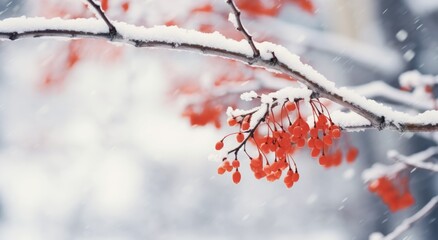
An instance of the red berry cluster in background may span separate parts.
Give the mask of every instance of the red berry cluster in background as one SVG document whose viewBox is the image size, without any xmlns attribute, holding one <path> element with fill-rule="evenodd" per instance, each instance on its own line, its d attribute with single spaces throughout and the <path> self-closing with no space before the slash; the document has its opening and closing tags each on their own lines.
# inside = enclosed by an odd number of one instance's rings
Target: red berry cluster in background
<svg viewBox="0 0 438 240">
<path fill-rule="evenodd" d="M 107 10 L 111 7 L 110 6 L 109 0 L 101 0 L 101 7 L 103 11 L 109 11 Z M 126 13 L 129 10 L 130 6 L 130 2 L 128 1 L 123 1 L 120 6 L 122 10 Z"/>
<path fill-rule="evenodd" d="M 391 178 L 384 176 L 370 182 L 368 187 L 370 191 L 378 195 L 382 200 L 389 208 L 391 212 L 395 212 L 409 207 L 413 205 L 415 201 L 409 190 L 408 180 L 409 180 L 407 176 Z"/>
<path fill-rule="evenodd" d="M 256 111 L 251 112 L 238 116 L 234 116 L 228 119 L 228 126 L 239 126 L 240 130 L 226 136 L 215 145 L 216 150 L 221 150 L 224 146 L 224 141 L 229 137 L 234 135 L 238 146 L 228 152 L 228 155 L 232 154 L 234 160 L 230 163 L 229 158 L 224 158 L 222 163 L 218 169 L 218 173 L 222 175 L 226 172 L 232 172 L 234 169 L 233 178 L 233 182 L 237 184 L 241 179 L 241 175 L 239 171 L 240 163 L 238 159 L 238 152 L 243 149 L 244 154 L 250 159 L 250 168 L 256 179 L 266 178 L 267 181 L 272 182 L 281 179 L 284 172 L 286 173 L 283 179 L 286 186 L 290 189 L 299 179 L 298 169 L 293 155 L 297 150 L 308 146 L 312 157 L 318 158 L 321 165 L 327 168 L 340 165 L 343 157 L 342 152 L 335 141 L 341 137 L 341 131 L 340 127 L 333 123 L 327 108 L 317 99 L 313 99 L 309 101 L 313 116 L 313 126 L 311 127 L 303 117 L 300 106 L 305 103 L 303 99 L 286 100 L 282 104 L 278 102 L 267 107 L 263 117 L 251 122 L 251 119 Z M 357 157 L 358 151 L 355 147 L 350 147 L 346 155 L 346 161 L 350 163 Z M 255 145 L 257 152 L 255 157 L 248 153 L 247 146 L 248 142 Z"/>
<path fill-rule="evenodd" d="M 308 0 L 273 0 L 269 1 L 253 0 L 236 0 L 238 7 L 242 10 L 248 13 L 255 15 L 261 15 L 274 16 L 278 15 L 281 10 L 286 3 L 291 3 L 295 4 L 305 11 L 309 13 L 313 13 L 315 9 L 314 4 L 313 6 L 312 1 Z"/>
</svg>

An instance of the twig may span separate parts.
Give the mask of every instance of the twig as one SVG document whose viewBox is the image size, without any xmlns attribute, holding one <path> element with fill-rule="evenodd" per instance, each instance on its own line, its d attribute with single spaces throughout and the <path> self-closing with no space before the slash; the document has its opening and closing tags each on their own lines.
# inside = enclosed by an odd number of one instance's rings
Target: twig
<svg viewBox="0 0 438 240">
<path fill-rule="evenodd" d="M 241 32 L 250 45 L 253 52 L 253 58 L 255 59 L 260 57 L 260 53 L 258 49 L 256 47 L 254 43 L 253 38 L 248 32 L 243 25 L 241 19 L 241 12 L 237 7 L 233 0 L 227 0 L 226 2 L 230 7 L 236 19 L 237 26 L 237 30 Z"/>
<path fill-rule="evenodd" d="M 248 134 L 244 139 L 238 146 L 231 150 L 229 150 L 227 154 L 236 153 L 242 148 L 251 137 L 253 137 L 255 132 L 260 124 L 265 121 L 266 116 L 269 114 L 269 110 L 270 106 L 269 104 L 266 104 L 266 110 L 263 114 L 263 115 L 264 116 L 257 120 L 257 121 L 254 127 L 253 127 L 248 131 Z M 258 111 L 261 110 L 260 108 Z"/>
<path fill-rule="evenodd" d="M 119 25 L 115 23 L 118 30 L 115 36 L 105 31 L 97 30 L 102 26 L 93 19 L 76 19 L 72 20 L 29 18 L 11 18 L 0 21 L 0 39 L 15 40 L 25 38 L 57 37 L 64 38 L 97 38 L 129 44 L 139 47 L 162 48 L 190 51 L 237 60 L 254 66 L 276 71 L 286 74 L 307 86 L 311 90 L 318 93 L 322 97 L 337 103 L 369 120 L 370 124 L 355 128 L 390 129 L 405 132 L 427 132 L 438 131 L 438 112 L 430 111 L 425 115 L 412 116 L 395 111 L 372 100 L 366 99 L 347 89 L 337 88 L 330 82 L 316 73 L 308 74 L 299 68 L 299 62 L 293 61 L 295 65 L 288 65 L 288 58 L 294 59 L 297 57 L 280 46 L 269 43 L 262 43 L 269 53 L 281 51 L 281 55 L 276 55 L 278 63 L 272 66 L 272 53 L 256 58 L 240 48 L 230 48 L 229 46 L 241 44 L 237 41 L 228 39 L 217 33 L 208 34 L 170 27 L 162 27 L 158 32 L 156 28 L 150 29 L 135 26 L 124 23 Z M 312 70 L 311 67 L 302 65 L 308 70 Z M 227 44 L 217 44 L 223 41 Z M 317 74 L 319 78 L 313 78 Z M 198 39 L 202 39 L 201 43 Z"/>
<path fill-rule="evenodd" d="M 400 162 L 412 167 L 417 168 L 428 170 L 434 172 L 438 172 L 438 165 L 433 163 L 427 162 L 423 162 L 438 153 L 438 147 L 432 147 L 422 151 L 414 154 L 410 156 L 405 156 L 395 151 L 391 151 L 388 155 L 389 159 L 391 159 L 395 161 Z"/>
<path fill-rule="evenodd" d="M 378 97 L 389 101 L 390 102 L 394 102 L 398 104 L 424 111 L 428 110 L 433 109 L 433 101 L 425 101 L 425 99 L 417 96 L 413 93 L 404 91 L 389 85 L 382 81 L 374 81 L 365 84 L 353 87 L 351 88 L 356 92 L 361 95 L 370 98 L 374 98 Z"/>
<path fill-rule="evenodd" d="M 390 233 L 388 235 L 384 236 L 380 233 L 374 233 L 370 236 L 370 240 L 393 240 L 400 236 L 402 234 L 409 229 L 418 221 L 424 217 L 432 211 L 438 204 L 438 196 L 435 196 L 421 209 L 416 213 L 410 217 L 405 219 L 405 220 Z"/>
<path fill-rule="evenodd" d="M 372 167 L 363 171 L 362 176 L 365 182 L 371 181 L 376 179 L 382 176 L 393 176 L 399 173 L 399 172 L 407 170 L 409 168 L 418 168 L 434 172 L 438 172 L 438 165 L 433 163 L 424 162 L 429 159 L 434 155 L 438 153 L 438 147 L 431 147 L 427 149 L 409 156 L 405 156 L 401 154 L 394 150 L 388 152 L 388 159 L 395 161 L 395 163 L 388 165 L 384 165 L 379 163 L 375 163 Z"/>
<path fill-rule="evenodd" d="M 88 3 L 94 8 L 97 13 L 104 21 L 108 27 L 109 29 L 109 33 L 112 38 L 114 38 L 115 37 L 117 33 L 117 29 L 115 27 L 109 20 L 106 16 L 102 8 L 101 9 L 101 5 L 97 3 L 93 0 L 87 0 Z"/>
</svg>

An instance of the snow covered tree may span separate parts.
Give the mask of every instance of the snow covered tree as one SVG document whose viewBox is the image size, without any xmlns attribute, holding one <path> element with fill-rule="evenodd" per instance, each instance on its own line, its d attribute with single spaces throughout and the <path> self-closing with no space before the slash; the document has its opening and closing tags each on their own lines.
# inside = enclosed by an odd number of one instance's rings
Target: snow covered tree
<svg viewBox="0 0 438 240">
<path fill-rule="evenodd" d="M 398 55 L 390 50 L 370 47 L 338 36 L 334 36 L 291 24 L 295 21 L 310 21 L 319 12 L 318 3 L 308 0 L 238 0 L 214 1 L 208 0 L 188 1 L 93 0 L 73 1 L 38 0 L 26 2 L 26 17 L 9 17 L 0 21 L 0 33 L 5 53 L 11 60 L 4 59 L 6 77 L 28 79 L 35 88 L 24 88 L 21 93 L 49 97 L 51 102 L 73 90 L 63 104 L 57 106 L 51 119 L 46 113 L 52 108 L 45 105 L 39 109 L 36 120 L 44 122 L 38 129 L 22 127 L 11 116 L 11 126 L 19 126 L 5 134 L 7 143 L 22 142 L 21 136 L 32 129 L 40 133 L 34 141 L 35 149 L 55 149 L 58 139 L 71 139 L 65 136 L 58 138 L 46 132 L 54 122 L 62 120 L 56 115 L 75 108 L 89 107 L 87 100 L 77 105 L 77 93 L 86 90 L 99 97 L 93 117 L 100 127 L 79 121 L 67 128 L 72 139 L 69 145 L 86 140 L 91 147 L 103 136 L 95 133 L 98 128 L 109 141 L 104 144 L 121 146 L 128 139 L 119 139 L 117 122 L 124 116 L 125 125 L 140 126 L 137 142 L 147 139 L 148 144 L 164 145 L 160 151 L 170 151 L 182 141 L 170 141 L 176 130 L 162 125 L 141 129 L 142 124 L 137 123 L 138 113 L 132 106 L 139 106 L 161 87 L 154 78 L 169 80 L 168 92 L 169 100 L 193 126 L 214 126 L 221 129 L 224 122 L 235 130 L 224 126 L 226 134 L 215 143 L 216 153 L 210 157 L 218 165 L 217 174 L 230 174 L 233 182 L 237 184 L 250 175 L 271 182 L 281 181 L 288 188 L 298 185 L 299 180 L 307 177 L 301 170 L 304 159 L 315 159 L 315 164 L 326 169 L 341 166 L 350 166 L 367 147 L 352 140 L 348 133 L 368 130 L 391 131 L 413 139 L 422 138 L 429 146 L 407 156 L 385 146 L 390 164 L 384 165 L 377 163 L 363 171 L 362 179 L 369 191 L 379 197 L 389 210 L 394 213 L 415 206 L 420 209 L 385 236 L 380 233 L 372 233 L 369 239 L 395 239 L 409 229 L 411 225 L 431 213 L 438 202 L 438 196 L 431 196 L 427 204 L 417 205 L 410 180 L 413 171 L 419 169 L 429 172 L 435 177 L 438 165 L 430 161 L 437 153 L 438 110 L 434 87 L 438 81 L 438 76 L 422 74 L 415 68 L 400 74 L 397 84 L 390 85 L 374 78 L 390 78 L 403 71 Z M 305 63 L 296 53 L 305 56 L 306 61 L 327 57 L 336 64 L 343 57 L 363 69 L 354 72 L 362 84 L 357 84 L 344 76 L 344 81 L 329 80 L 310 65 Z M 121 69 L 103 77 L 114 80 L 86 85 L 75 85 L 74 79 L 88 80 L 113 69 Z M 39 42 L 34 54 L 28 53 L 29 49 L 8 49 L 16 43 L 5 42 L 29 38 L 25 42 L 29 47 Z M 100 93 L 100 87 L 107 84 L 116 84 L 110 88 L 118 93 L 123 89 L 124 98 L 116 99 L 120 94 Z M 396 41 L 403 42 L 410 36 L 406 30 L 400 29 L 396 34 Z M 415 51 L 407 49 L 401 58 L 408 62 L 415 58 Z M 19 95 L 10 96 L 6 94 L 3 98 L 23 104 Z M 160 50 L 140 50 L 145 48 L 166 49 L 183 52 L 176 55 Z M 149 92 L 141 92 L 145 87 L 137 82 L 140 78 L 150 84 Z M 147 73 L 159 65 L 166 69 L 159 73 Z M 146 119 L 152 118 L 153 111 L 145 109 L 143 114 Z M 15 63 L 14 55 L 25 56 Z M 192 52 L 207 56 L 193 58 Z M 370 68 L 374 74 L 365 74 Z M 345 88 L 343 84 L 357 86 Z M 109 171 L 119 171 L 116 166 Z M 349 171 L 347 179 L 355 172 Z M 55 42 L 52 38 L 65 40 Z M 190 144 L 196 145 L 201 139 Z"/>
</svg>

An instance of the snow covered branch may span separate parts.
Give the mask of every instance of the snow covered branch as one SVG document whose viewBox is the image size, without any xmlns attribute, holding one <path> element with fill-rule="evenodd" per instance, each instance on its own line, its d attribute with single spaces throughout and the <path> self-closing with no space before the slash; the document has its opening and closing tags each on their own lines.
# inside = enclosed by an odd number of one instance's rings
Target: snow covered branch
<svg viewBox="0 0 438 240">
<path fill-rule="evenodd" d="M 269 42 L 258 43 L 254 41 L 254 45 L 260 53 L 260 57 L 254 59 L 254 51 L 246 41 L 237 41 L 226 38 L 217 32 L 209 34 L 175 27 L 160 26 L 149 28 L 140 27 L 120 22 L 111 23 L 117 30 L 115 34 L 108 31 L 108 26 L 105 22 L 94 19 L 83 19 L 65 20 L 61 19 L 27 18 L 11 18 L 0 21 L 0 39 L 9 40 L 15 40 L 25 38 L 55 37 L 60 38 L 86 38 L 105 39 L 109 41 L 130 44 L 136 47 L 148 47 L 190 51 L 237 60 L 257 67 L 261 67 L 271 71 L 287 74 L 305 85 L 314 92 L 314 96 L 326 98 L 341 105 L 365 118 L 368 124 L 355 125 L 351 128 L 364 128 L 391 129 L 403 132 L 408 131 L 416 132 L 425 131 L 438 131 L 438 111 L 430 111 L 414 116 L 399 112 L 376 102 L 365 98 L 352 91 L 345 88 L 337 88 L 333 82 L 329 81 L 310 66 L 301 62 L 298 56 L 293 54 L 283 47 Z"/>
<path fill-rule="evenodd" d="M 424 161 L 429 159 L 434 155 L 438 154 L 438 148 L 436 147 L 432 147 L 422 151 L 414 154 L 410 156 L 405 156 L 395 151 L 394 150 L 389 152 L 388 155 L 389 159 L 391 159 L 395 161 L 400 162 L 412 167 L 417 168 L 428 170 L 434 172 L 438 172 L 438 165 L 433 163 L 427 162 Z"/>
<path fill-rule="evenodd" d="M 377 179 L 383 176 L 393 176 L 402 171 L 410 167 L 419 168 L 427 170 L 434 172 L 438 172 L 438 165 L 430 162 L 424 162 L 430 159 L 434 155 L 438 154 L 438 147 L 431 147 L 427 149 L 409 156 L 405 156 L 401 154 L 394 150 L 388 152 L 388 158 L 395 161 L 395 163 L 391 165 L 383 165 L 379 163 L 374 164 L 372 167 L 364 171 L 362 175 L 364 181 L 367 182 Z"/>
<path fill-rule="evenodd" d="M 382 81 L 373 81 L 353 88 L 354 91 L 361 95 L 369 98 L 373 98 L 377 97 L 408 107 L 423 111 L 434 108 L 434 100 L 430 99 L 425 99 L 424 95 L 419 96 L 413 93 L 401 90 L 393 87 Z"/>
<path fill-rule="evenodd" d="M 394 229 L 394 231 L 385 236 L 382 234 L 378 232 L 371 234 L 369 240 L 393 240 L 400 236 L 402 234 L 418 221 L 424 217 L 432 211 L 438 204 L 438 196 L 435 196 L 421 209 L 416 213 L 410 217 L 406 219 L 398 226 Z"/>
</svg>

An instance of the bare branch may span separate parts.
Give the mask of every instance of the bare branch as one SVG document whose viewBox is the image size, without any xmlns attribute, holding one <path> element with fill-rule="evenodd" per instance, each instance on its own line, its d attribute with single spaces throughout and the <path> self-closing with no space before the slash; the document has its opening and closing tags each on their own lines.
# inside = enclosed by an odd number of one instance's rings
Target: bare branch
<svg viewBox="0 0 438 240">
<path fill-rule="evenodd" d="M 255 45 L 252 37 L 245 28 L 242 23 L 241 18 L 241 12 L 237 7 L 233 0 L 226 0 L 226 2 L 230 7 L 236 19 L 237 29 L 238 31 L 242 32 L 242 33 L 249 44 L 250 45 L 253 52 L 253 56 L 255 59 L 260 57 L 260 52 L 256 47 Z"/>
<path fill-rule="evenodd" d="M 100 4 L 95 2 L 94 0 L 87 0 L 88 4 L 93 7 L 97 13 L 104 21 L 108 27 L 109 29 L 110 37 L 111 35 L 113 39 L 117 33 L 117 31 L 115 27 L 109 20 L 106 16 Z"/>
<path fill-rule="evenodd" d="M 0 39 L 6 39 L 13 40 L 25 38 L 55 37 L 66 38 L 93 38 L 119 42 L 132 45 L 136 47 L 154 47 L 190 51 L 237 60 L 255 66 L 287 74 L 305 85 L 314 92 L 318 93 L 320 97 L 326 98 L 345 107 L 357 113 L 368 120 L 371 123 L 360 128 L 390 129 L 402 132 L 415 132 L 438 131 L 438 111 L 431 111 L 414 116 L 395 111 L 372 100 L 367 99 L 350 90 L 343 88 L 336 88 L 334 84 L 315 71 L 311 67 L 300 62 L 297 56 L 289 52 L 283 47 L 270 43 L 257 43 L 265 49 L 258 58 L 254 59 L 254 53 L 248 49 L 240 42 L 226 38 L 218 33 L 209 34 L 172 27 L 146 28 L 138 27 L 124 23 L 114 23 L 117 28 L 117 36 L 102 30 L 102 23 L 93 19 L 77 19 L 71 20 L 28 18 L 13 18 L 0 21 Z M 272 53 L 276 54 L 277 62 L 272 61 Z"/>
<path fill-rule="evenodd" d="M 393 240 L 400 236 L 402 234 L 409 229 L 418 221 L 424 217 L 432 211 L 438 204 L 438 196 L 435 196 L 421 209 L 416 213 L 410 217 L 406 219 L 398 226 L 394 229 L 394 231 L 385 236 L 384 236 L 380 233 L 374 233 L 370 236 L 369 240 Z"/>
</svg>

